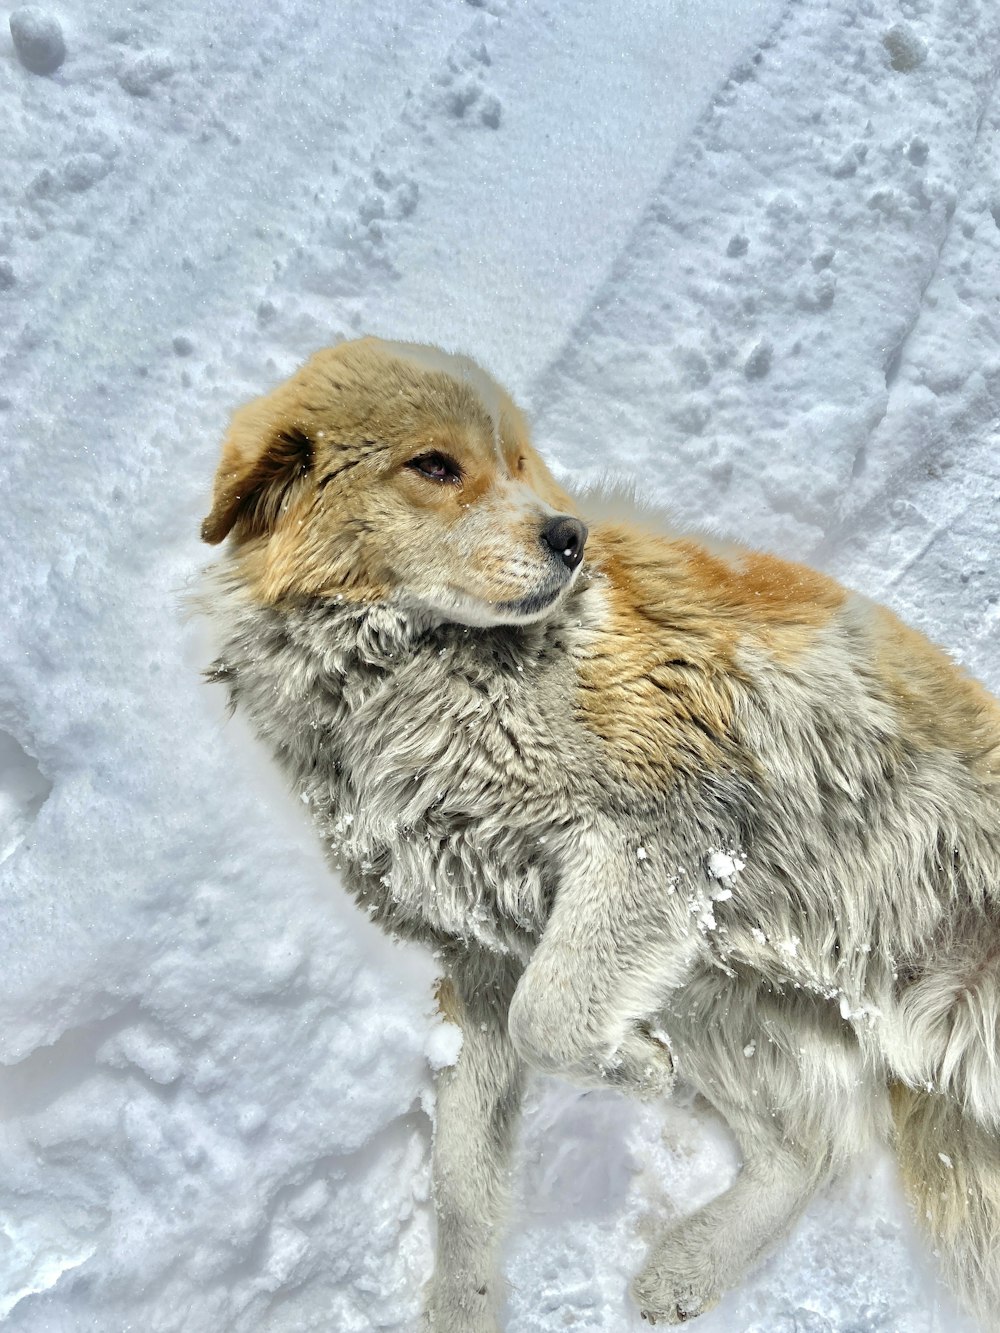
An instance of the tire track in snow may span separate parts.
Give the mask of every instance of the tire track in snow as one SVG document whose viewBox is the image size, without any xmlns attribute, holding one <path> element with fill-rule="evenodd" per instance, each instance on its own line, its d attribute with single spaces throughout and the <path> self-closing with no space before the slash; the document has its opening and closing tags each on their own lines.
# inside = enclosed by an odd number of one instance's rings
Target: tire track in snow
<svg viewBox="0 0 1000 1333">
<path fill-rule="evenodd" d="M 844 520 L 830 531 L 816 553 L 833 572 L 894 605 L 903 615 L 955 650 L 961 661 L 995 689 L 1000 688 L 997 632 L 1000 579 L 989 553 L 995 548 L 1000 500 L 1000 323 L 992 275 L 1000 271 L 1000 230 L 994 212 L 1000 191 L 995 145 L 1000 128 L 1000 104 L 996 87 L 980 127 L 967 186 L 957 206 L 939 262 L 900 361 L 885 413 L 869 445 L 872 466 Z"/>
<path fill-rule="evenodd" d="M 606 465 L 601 439 L 635 441 L 635 470 L 658 501 L 671 504 L 686 522 L 707 523 L 798 554 L 813 549 L 850 503 L 856 462 L 887 406 L 886 361 L 913 322 L 938 257 L 991 88 L 998 41 L 998 14 L 989 4 L 940 3 L 900 26 L 895 5 L 792 5 L 772 40 L 720 95 L 682 160 L 669 171 L 644 220 L 560 356 L 536 382 L 532 394 L 542 433 L 554 440 L 561 462 L 596 479 Z M 890 49 L 902 26 L 915 63 L 897 70 Z"/>
<path fill-rule="evenodd" d="M 934 288 L 953 284 L 957 267 L 971 264 L 970 243 L 981 225 L 990 239 L 989 218 L 993 217 L 991 200 L 1000 184 L 992 168 L 992 149 L 1000 119 L 997 95 L 998 78 L 996 74 L 976 128 L 968 166 L 934 264 L 921 291 L 919 303 L 903 337 L 888 357 L 886 376 L 887 395 L 886 410 L 859 456 L 864 465 L 857 469 L 847 512 L 828 530 L 815 552 L 816 558 L 826 558 L 877 515 L 877 509 L 886 494 L 920 473 L 929 458 L 941 445 L 941 439 L 928 440 L 918 450 L 894 448 L 891 425 L 887 426 L 901 395 L 905 396 L 908 373 L 919 376 L 926 370 L 926 350 L 920 347 L 922 333 L 940 318 L 935 312 L 940 300 Z M 995 246 L 979 243 L 985 273 L 996 260 Z M 968 373 L 981 364 L 980 357 L 968 355 Z M 982 305 L 986 314 L 991 303 L 984 289 Z M 863 473 L 875 474 L 871 479 L 861 477 Z"/>
<path fill-rule="evenodd" d="M 435 228 L 408 226 L 397 244 L 392 279 L 364 296 L 365 317 L 380 331 L 398 336 L 400 325 L 416 338 L 471 350 L 518 393 L 552 356 L 601 283 L 609 260 L 632 229 L 667 162 L 678 153 L 732 65 L 776 20 L 782 0 L 700 0 L 695 21 L 689 0 L 665 7 L 659 0 L 639 0 L 629 6 L 629 24 L 615 28 L 601 0 L 550 9 L 513 8 L 488 42 L 490 89 L 503 113 L 496 133 L 479 134 L 474 152 L 470 134 L 439 135 L 427 144 L 416 168 L 435 216 Z"/>
<path fill-rule="evenodd" d="M 90 374 L 132 368 L 140 356 L 169 353 L 171 331 L 159 327 L 162 310 L 172 310 L 181 289 L 195 317 L 213 316 L 228 290 L 244 300 L 247 280 L 269 270 L 282 241 L 292 245 L 304 211 L 326 181 L 336 193 L 335 156 L 365 155 L 366 145 L 405 109 L 407 75 L 438 62 L 455 35 L 478 20 L 476 11 L 435 1 L 414 11 L 405 30 L 392 3 L 325 7 L 293 0 L 243 16 L 238 9 L 209 14 L 199 7 L 171 11 L 169 29 L 156 19 L 133 33 L 128 6 L 120 14 L 130 44 L 167 46 L 173 72 L 140 96 L 128 97 L 115 76 L 131 47 L 108 39 L 109 17 L 91 34 L 85 11 L 78 24 L 90 41 L 76 62 L 66 61 L 68 88 L 24 75 L 23 155 L 52 139 L 48 162 L 20 195 L 7 191 L 5 227 L 16 241 L 21 294 L 31 297 L 27 322 L 11 339 L 2 363 L 9 380 L 26 371 L 25 356 L 36 362 L 40 339 L 50 342 L 50 355 L 85 350 Z M 79 143 L 89 143 L 68 120 L 64 97 L 83 107 L 87 118 L 106 128 L 91 146 L 104 149 L 103 174 L 82 191 L 62 184 L 58 175 Z M 381 108 L 384 117 L 351 117 L 363 94 L 367 106 Z M 312 151 L 308 183 L 294 175 L 306 164 L 305 145 Z M 208 208 L 190 206 L 202 194 L 212 199 Z"/>
</svg>

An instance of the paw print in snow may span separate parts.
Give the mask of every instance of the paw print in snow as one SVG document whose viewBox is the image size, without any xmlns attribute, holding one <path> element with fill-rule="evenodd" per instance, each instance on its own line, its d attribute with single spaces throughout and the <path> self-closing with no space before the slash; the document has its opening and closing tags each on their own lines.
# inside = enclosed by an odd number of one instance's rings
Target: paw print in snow
<svg viewBox="0 0 1000 1333">
<path fill-rule="evenodd" d="M 443 101 L 445 113 L 453 120 L 470 125 L 480 124 L 492 129 L 499 128 L 502 116 L 502 104 L 496 96 L 487 93 L 481 80 L 474 76 L 468 76 L 446 88 Z"/>
</svg>

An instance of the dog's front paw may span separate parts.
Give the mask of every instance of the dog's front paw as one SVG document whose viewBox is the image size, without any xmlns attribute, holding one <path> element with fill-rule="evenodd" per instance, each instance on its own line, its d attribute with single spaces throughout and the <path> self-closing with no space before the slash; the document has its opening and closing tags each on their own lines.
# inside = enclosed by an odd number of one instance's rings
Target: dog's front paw
<svg viewBox="0 0 1000 1333">
<path fill-rule="evenodd" d="M 607 1080 L 642 1098 L 668 1097 L 672 1094 L 676 1079 L 673 1059 L 665 1035 L 640 1029 L 630 1034 L 615 1053 L 607 1067 Z"/>
<path fill-rule="evenodd" d="M 682 1270 L 673 1266 L 668 1257 L 657 1254 L 632 1284 L 632 1295 L 639 1307 L 642 1318 L 651 1324 L 676 1325 L 695 1318 L 713 1308 L 719 1301 L 721 1293 L 715 1274 L 700 1271 Z"/>
</svg>

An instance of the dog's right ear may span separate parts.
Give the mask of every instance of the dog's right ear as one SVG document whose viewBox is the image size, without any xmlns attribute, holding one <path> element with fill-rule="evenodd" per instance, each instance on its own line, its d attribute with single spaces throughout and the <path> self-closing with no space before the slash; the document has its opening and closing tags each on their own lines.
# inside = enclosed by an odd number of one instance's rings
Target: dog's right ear
<svg viewBox="0 0 1000 1333">
<path fill-rule="evenodd" d="M 259 403 L 252 403 L 236 412 L 223 448 L 223 457 L 215 478 L 212 509 L 201 526 L 202 539 L 211 544 L 220 543 L 231 531 L 241 541 L 264 535 L 272 530 L 282 510 L 290 502 L 313 467 L 315 446 L 307 430 L 285 419 L 276 422 L 274 413 Z"/>
</svg>

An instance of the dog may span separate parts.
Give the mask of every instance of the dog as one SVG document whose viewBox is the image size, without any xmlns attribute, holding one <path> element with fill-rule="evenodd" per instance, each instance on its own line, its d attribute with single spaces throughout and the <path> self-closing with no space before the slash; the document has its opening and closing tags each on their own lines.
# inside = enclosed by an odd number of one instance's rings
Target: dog
<svg viewBox="0 0 1000 1333">
<path fill-rule="evenodd" d="M 906 1186 L 958 1295 L 988 1328 L 1000 1329 L 1000 705 L 940 651 L 886 610 L 811 569 L 723 543 L 660 531 L 640 515 L 600 518 L 598 499 L 575 501 L 551 477 L 512 398 L 471 360 L 432 348 L 365 338 L 321 351 L 279 388 L 235 412 L 201 535 L 227 547 L 206 594 L 220 649 L 213 670 L 308 804 L 329 860 L 362 908 L 392 935 L 425 941 L 442 962 L 441 1005 L 464 1032 L 458 1064 L 440 1072 L 433 1163 L 438 1253 L 422 1316 L 433 1333 L 496 1333 L 503 1297 L 496 1256 L 511 1149 L 527 1069 L 644 1097 L 668 1097 L 678 1074 L 717 1107 L 738 1140 L 743 1168 L 728 1191 L 660 1234 L 631 1290 L 649 1323 L 677 1324 L 710 1309 L 792 1225 L 811 1195 L 875 1138 L 895 1144 Z"/>
</svg>

